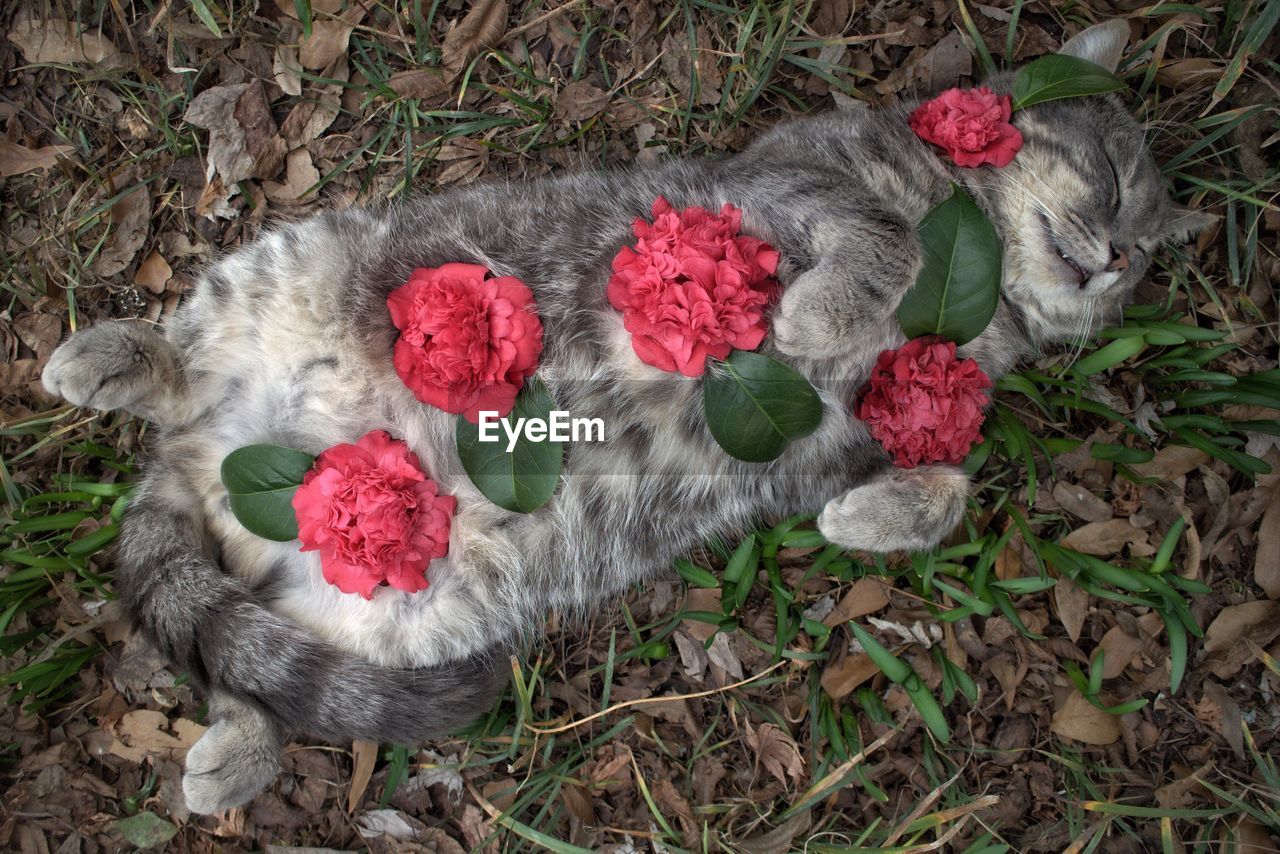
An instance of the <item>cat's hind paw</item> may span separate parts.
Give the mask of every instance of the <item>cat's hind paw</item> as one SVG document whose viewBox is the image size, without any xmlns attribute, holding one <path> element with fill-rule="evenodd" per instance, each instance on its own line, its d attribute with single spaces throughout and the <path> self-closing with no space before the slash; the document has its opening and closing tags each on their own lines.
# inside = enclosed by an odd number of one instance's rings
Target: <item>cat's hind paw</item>
<svg viewBox="0 0 1280 854">
<path fill-rule="evenodd" d="M 775 344 L 784 355 L 799 358 L 826 359 L 847 353 L 857 346 L 856 338 L 849 333 L 847 327 L 853 319 L 851 312 L 840 312 L 832 305 L 833 295 L 817 269 L 802 274 L 785 290 L 771 321 Z"/>
<path fill-rule="evenodd" d="M 852 549 L 877 552 L 930 550 L 947 537 L 963 517 L 969 490 L 969 478 L 955 467 L 935 465 L 908 469 L 892 469 L 851 490 L 843 496 L 828 503 L 818 518 L 818 530 L 831 542 Z"/>
<path fill-rule="evenodd" d="M 277 725 L 258 709 L 227 696 L 219 696 L 214 699 L 213 710 L 222 716 L 187 752 L 182 786 L 187 806 L 195 814 L 212 814 L 246 803 L 270 784 L 280 770 L 282 739 Z"/>
<path fill-rule="evenodd" d="M 77 405 L 106 411 L 122 409 L 146 418 L 167 422 L 182 398 L 185 388 L 175 347 L 149 324 L 135 321 L 117 321 L 99 324 L 74 334 L 53 353 L 42 373 L 42 382 L 47 391 Z"/>
</svg>

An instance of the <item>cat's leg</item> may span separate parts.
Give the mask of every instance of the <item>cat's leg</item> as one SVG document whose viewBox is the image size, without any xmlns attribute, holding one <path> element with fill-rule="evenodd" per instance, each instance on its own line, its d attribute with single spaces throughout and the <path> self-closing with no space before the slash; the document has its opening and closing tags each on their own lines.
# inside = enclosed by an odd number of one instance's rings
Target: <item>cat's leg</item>
<svg viewBox="0 0 1280 854">
<path fill-rule="evenodd" d="M 929 550 L 941 543 L 960 521 L 965 510 L 969 489 L 969 478 L 962 470 L 951 466 L 931 465 L 909 469 L 891 468 L 827 504 L 818 518 L 818 528 L 829 541 L 848 548 L 876 552 Z"/>
<path fill-rule="evenodd" d="M 874 333 L 895 322 L 894 312 L 918 274 L 923 262 L 917 235 L 904 218 L 865 209 L 843 220 L 816 228 L 810 243 L 817 262 L 787 285 L 772 321 L 775 344 L 785 355 L 820 359 L 840 357 L 862 360 L 876 355 L 884 338 Z"/>
<path fill-rule="evenodd" d="M 178 351 L 152 324 L 136 321 L 113 321 L 99 324 L 74 334 L 56 350 L 44 368 L 42 380 L 46 390 L 77 405 L 102 410 L 124 409 L 136 415 L 163 423 L 172 421 L 186 401 L 186 380 L 180 368 Z"/>
<path fill-rule="evenodd" d="M 187 753 L 182 784 L 188 808 L 194 813 L 211 814 L 245 803 L 271 783 L 280 769 L 283 737 L 275 721 L 258 708 L 227 693 L 215 691 L 210 702 L 210 714 L 216 721 Z"/>
</svg>

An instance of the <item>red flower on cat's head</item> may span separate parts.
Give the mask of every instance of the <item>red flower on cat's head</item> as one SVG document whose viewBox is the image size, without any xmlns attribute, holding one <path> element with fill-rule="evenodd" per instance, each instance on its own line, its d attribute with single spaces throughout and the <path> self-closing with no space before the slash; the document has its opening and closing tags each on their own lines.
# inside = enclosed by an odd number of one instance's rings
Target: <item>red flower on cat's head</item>
<svg viewBox="0 0 1280 854">
<path fill-rule="evenodd" d="M 631 333 L 633 349 L 643 362 L 665 371 L 676 371 L 690 377 L 703 375 L 708 357 L 725 358 L 732 349 L 756 349 L 767 332 L 766 310 L 779 285 L 773 277 L 780 256 L 777 251 L 757 238 L 740 235 L 742 210 L 726 203 L 718 215 L 696 206 L 677 211 L 661 196 L 652 205 L 653 223 L 639 217 L 633 224 L 635 247 L 623 247 L 614 258 L 606 293 L 612 306 L 623 312 L 624 327 Z"/>
<path fill-rule="evenodd" d="M 980 429 L 984 421 L 983 408 L 989 399 L 985 391 L 993 384 L 973 359 L 957 359 L 955 344 L 935 336 L 912 339 L 899 349 L 881 351 L 868 383 L 860 392 L 854 415 L 867 424 L 870 434 L 894 457 L 896 465 L 908 468 L 935 462 L 961 464 L 973 445 L 981 441 Z"/>
<path fill-rule="evenodd" d="M 424 475 L 417 458 L 403 441 L 394 440 L 386 432 L 375 429 L 352 444 L 338 444 L 321 453 L 292 498 L 302 551 L 319 550 L 324 579 L 346 593 L 357 593 L 369 600 L 375 588 L 383 584 L 411 593 L 427 588 L 426 568 L 431 560 L 446 555 L 456 498 L 438 495 L 436 483 Z"/>
<path fill-rule="evenodd" d="M 393 291 L 386 301 L 393 321 L 400 334 L 394 348 L 393 363 L 400 378 L 419 400 L 451 413 L 462 413 L 471 423 L 478 423 L 480 411 L 497 411 L 501 417 L 508 414 L 524 381 L 535 372 L 542 349 L 542 329 L 530 289 L 520 280 L 510 276 L 491 278 L 485 266 L 452 262 L 436 268 L 416 268 L 407 283 Z"/>
<path fill-rule="evenodd" d="M 945 149 L 954 162 L 961 167 L 976 167 L 985 164 L 1002 167 L 1010 163 L 1023 144 L 1022 134 L 1010 122 L 1012 106 L 1010 95 L 997 96 L 988 87 L 979 87 L 971 89 L 952 88 L 916 108 L 909 117 L 909 126 L 921 139 Z"/>
</svg>

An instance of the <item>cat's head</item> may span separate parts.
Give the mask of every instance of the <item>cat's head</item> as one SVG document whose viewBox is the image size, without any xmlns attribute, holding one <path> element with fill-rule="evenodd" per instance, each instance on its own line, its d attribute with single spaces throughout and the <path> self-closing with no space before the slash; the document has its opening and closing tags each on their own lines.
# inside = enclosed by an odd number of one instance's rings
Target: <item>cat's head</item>
<svg viewBox="0 0 1280 854">
<path fill-rule="evenodd" d="M 1176 206 L 1148 149 L 1145 129 L 1114 95 L 1096 95 L 1045 102 L 1016 112 L 1012 120 L 1023 136 L 1023 146 L 1010 165 L 997 169 L 984 169 L 979 183 L 1002 224 L 1005 250 L 1004 289 L 1007 298 L 1023 310 L 1032 334 L 1041 341 L 1068 341 L 1106 322 L 1116 322 L 1162 241 L 1183 240 L 1205 227 L 1214 218 Z M 1091 61 L 1114 72 L 1130 35 L 1125 22 L 1116 20 L 1090 27 L 1068 41 L 1059 52 Z M 1010 91 L 1013 77 L 991 81 L 994 88 Z"/>
</svg>

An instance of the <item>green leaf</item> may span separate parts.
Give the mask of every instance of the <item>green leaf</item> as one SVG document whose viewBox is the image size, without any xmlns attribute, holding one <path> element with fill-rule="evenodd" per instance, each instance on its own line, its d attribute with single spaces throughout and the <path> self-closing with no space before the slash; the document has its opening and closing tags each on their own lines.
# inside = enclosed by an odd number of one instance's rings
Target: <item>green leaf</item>
<svg viewBox="0 0 1280 854">
<path fill-rule="evenodd" d="M 713 364 L 706 374 L 703 385 L 704 407 L 707 424 L 717 443 L 734 458 L 749 462 L 766 462 L 779 456 L 790 441 L 811 434 L 823 418 L 821 400 L 812 385 L 797 371 L 769 357 L 749 351 L 735 351 L 724 362 Z"/>
<path fill-rule="evenodd" d="M 706 569 L 683 558 L 678 558 L 675 562 L 675 568 L 683 580 L 691 587 L 710 589 L 719 587 L 719 582 L 715 575 Z"/>
<path fill-rule="evenodd" d="M 489 435 L 498 437 L 498 441 L 480 441 L 479 424 L 472 424 L 461 415 L 457 419 L 456 442 L 460 460 L 469 478 L 485 497 L 498 506 L 513 512 L 529 513 L 545 504 L 555 492 L 563 464 L 563 442 L 530 440 L 522 428 L 510 452 L 507 428 L 515 429 L 522 419 L 538 419 L 550 423 L 554 400 L 542 380 L 534 378 L 521 391 L 510 414 L 500 421 L 507 426 L 490 426 Z"/>
<path fill-rule="evenodd" d="M 918 233 L 925 260 L 920 274 L 898 308 L 897 318 L 908 339 L 933 333 L 961 345 L 978 336 L 988 325 L 997 307 L 1001 277 L 1001 244 L 991 223 L 963 189 L 954 185 L 952 196 L 931 210 L 920 223 Z"/>
<path fill-rule="evenodd" d="M 132 845 L 144 849 L 160 846 L 172 839 L 178 833 L 178 828 L 170 822 L 150 812 L 142 812 L 136 815 L 116 821 L 113 829 Z"/>
<path fill-rule="evenodd" d="M 1063 54 L 1050 54 L 1026 64 L 1015 77 L 1012 108 L 1016 111 L 1042 102 L 1071 97 L 1101 94 L 1127 88 L 1124 82 L 1101 66 L 1080 58 Z"/>
<path fill-rule="evenodd" d="M 291 502 L 294 493 L 315 460 L 311 455 L 295 449 L 268 444 L 256 444 L 238 448 L 224 458 L 221 468 L 221 479 L 228 492 L 231 510 L 244 527 L 256 535 L 275 541 L 288 541 L 297 538 L 297 522 Z"/>
<path fill-rule="evenodd" d="M 901 684 L 914 673 L 910 665 L 895 656 L 872 636 L 857 624 L 851 621 L 848 625 L 857 640 L 873 663 L 878 667 L 891 682 Z"/>
</svg>

